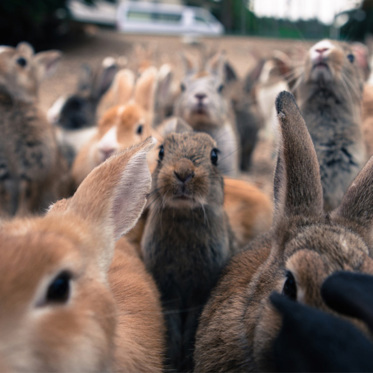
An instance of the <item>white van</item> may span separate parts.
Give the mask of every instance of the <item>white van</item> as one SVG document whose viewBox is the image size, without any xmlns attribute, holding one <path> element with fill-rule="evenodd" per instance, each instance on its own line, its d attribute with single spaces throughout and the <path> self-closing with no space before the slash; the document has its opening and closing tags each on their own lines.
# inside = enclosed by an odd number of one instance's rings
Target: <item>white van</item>
<svg viewBox="0 0 373 373">
<path fill-rule="evenodd" d="M 117 30 L 129 33 L 137 33 L 183 35 L 200 35 L 209 36 L 220 35 L 224 33 L 224 27 L 210 12 L 205 9 L 198 7 L 194 7 L 154 3 L 128 2 L 124 2 L 119 5 L 117 12 Z"/>
</svg>

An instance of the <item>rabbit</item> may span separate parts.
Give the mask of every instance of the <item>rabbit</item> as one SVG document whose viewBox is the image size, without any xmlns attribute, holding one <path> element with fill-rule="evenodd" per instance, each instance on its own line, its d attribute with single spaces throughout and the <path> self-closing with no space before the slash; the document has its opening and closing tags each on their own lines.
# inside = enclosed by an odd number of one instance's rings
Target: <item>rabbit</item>
<svg viewBox="0 0 373 373">
<path fill-rule="evenodd" d="M 85 144 L 77 155 L 72 167 L 72 176 L 74 181 L 74 185 L 78 186 L 91 170 L 109 157 L 117 152 L 142 141 L 153 133 L 151 128 L 152 118 L 152 103 L 154 86 L 157 72 L 154 68 L 150 68 L 143 73 L 139 78 L 135 86 L 130 89 L 133 99 L 122 105 L 113 107 L 104 113 L 99 122 L 97 130 L 90 140 Z M 135 83 L 133 73 L 128 70 L 122 76 L 122 85 L 129 87 Z M 156 154 L 151 152 L 152 156 L 149 160 L 156 159 Z M 128 79 L 125 83 L 124 79 Z"/>
<path fill-rule="evenodd" d="M 220 154 L 216 147 L 216 143 L 207 133 L 196 133 L 191 130 L 185 132 L 184 128 L 180 133 L 176 132 L 168 134 L 160 147 L 158 164 L 153 174 L 153 180 L 148 202 L 148 212 L 141 244 L 144 263 L 153 276 L 159 288 L 168 332 L 167 339 L 166 366 L 177 371 L 189 371 L 193 369 L 192 358 L 195 332 L 199 315 L 222 268 L 236 249 L 233 235 L 223 205 L 224 196 L 222 175 L 218 167 Z"/>
<path fill-rule="evenodd" d="M 67 165 L 58 149 L 55 132 L 48 122 L 44 112 L 40 109 L 38 99 L 38 91 L 41 81 L 53 72 L 61 56 L 60 52 L 51 50 L 35 54 L 31 45 L 25 42 L 21 42 L 15 47 L 4 46 L 0 48 L 0 126 L 2 135 L 0 142 L 0 215 L 4 217 L 20 216 L 35 213 L 41 213 L 51 203 L 69 193 L 69 178 L 67 172 Z"/>
<path fill-rule="evenodd" d="M 81 68 L 78 84 L 75 92 L 69 95 L 59 97 L 50 108 L 46 114 L 50 123 L 57 126 L 57 134 L 59 142 L 63 148 L 70 150 L 67 157 L 69 163 L 71 166 L 76 154 L 84 143 L 92 136 L 96 122 L 96 114 L 97 108 L 102 97 L 109 88 L 117 71 L 118 67 L 115 59 L 107 56 L 93 71 L 89 65 L 84 64 Z"/>
<path fill-rule="evenodd" d="M 59 201 L 50 207 L 45 216 L 14 220 L 3 223 L 0 229 L 1 243 L 0 258 L 1 296 L 2 302 L 0 320 L 1 329 L 0 344 L 0 370 L 16 372 L 111 372 L 115 371 L 136 372 L 161 372 L 164 343 L 164 326 L 158 291 L 151 277 L 146 271 L 143 263 L 122 236 L 135 224 L 146 202 L 146 197 L 151 185 L 151 177 L 146 160 L 146 154 L 154 144 L 154 140 L 150 138 L 141 144 L 115 156 L 95 169 L 84 181 L 72 198 Z"/>
<path fill-rule="evenodd" d="M 363 84 L 361 70 L 356 62 L 352 47 L 345 43 L 328 40 L 322 40 L 311 47 L 299 72 L 299 77 L 293 88 L 301 111 L 313 141 L 320 165 L 321 179 L 323 190 L 325 210 L 329 211 L 338 206 L 345 192 L 359 171 L 367 160 L 362 133 L 361 105 Z"/>
<path fill-rule="evenodd" d="M 258 238 L 229 262 L 202 313 L 197 332 L 194 358 L 196 372 L 251 371 L 275 371 L 274 358 L 270 351 L 281 327 L 280 319 L 269 299 L 271 293 L 276 291 L 293 300 L 326 312 L 331 312 L 320 295 L 321 284 L 328 276 L 337 271 L 344 270 L 373 274 L 371 223 L 373 216 L 373 158 L 369 161 L 356 178 L 338 207 L 328 214 L 324 212 L 320 168 L 312 141 L 303 118 L 293 96 L 287 92 L 281 92 L 276 101 L 281 141 L 274 181 L 275 212 L 272 226 L 269 232 Z M 350 319 L 352 323 L 366 332 L 362 325 Z"/>
<path fill-rule="evenodd" d="M 219 168 L 224 174 L 233 177 L 237 176 L 239 169 L 240 149 L 237 131 L 235 127 L 234 119 L 232 119 L 233 113 L 226 99 L 223 95 L 224 85 L 224 59 L 223 55 L 216 55 L 209 59 L 202 70 L 200 72 L 189 57 L 184 56 L 185 76 L 181 84 L 181 92 L 178 99 L 175 103 L 174 114 L 187 122 L 196 131 L 206 132 L 216 141 L 221 153 Z"/>
</svg>

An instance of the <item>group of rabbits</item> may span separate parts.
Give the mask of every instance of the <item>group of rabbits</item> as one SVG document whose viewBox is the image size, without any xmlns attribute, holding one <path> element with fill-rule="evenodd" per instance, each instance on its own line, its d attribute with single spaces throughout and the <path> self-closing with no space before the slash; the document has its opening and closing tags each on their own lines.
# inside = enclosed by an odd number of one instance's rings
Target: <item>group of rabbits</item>
<svg viewBox="0 0 373 373">
<path fill-rule="evenodd" d="M 205 54 L 199 63 L 188 54 L 181 57 L 184 73 L 182 80 L 176 79 L 172 65 L 138 61 L 138 69 L 122 68 L 114 58 L 106 58 L 96 67 L 83 66 L 75 93 L 59 98 L 46 114 L 41 110 L 37 92 L 42 80 L 53 72 L 62 55 L 57 51 L 35 52 L 30 44 L 21 41 L 16 47 L 0 46 L 0 185 L 0 371 L 19 372 L 146 372 L 341 371 L 373 371 L 373 292 L 373 165 L 372 152 L 373 88 L 364 82 L 363 47 L 324 39 L 311 47 L 298 65 L 281 50 L 262 60 L 241 80 L 225 53 Z"/>
</svg>

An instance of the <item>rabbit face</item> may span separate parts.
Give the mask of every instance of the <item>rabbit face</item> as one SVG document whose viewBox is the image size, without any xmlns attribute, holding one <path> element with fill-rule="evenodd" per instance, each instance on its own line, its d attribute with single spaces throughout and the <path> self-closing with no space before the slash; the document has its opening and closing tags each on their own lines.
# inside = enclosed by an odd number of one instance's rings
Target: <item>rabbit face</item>
<svg viewBox="0 0 373 373">
<path fill-rule="evenodd" d="M 312 46 L 306 57 L 301 78 L 305 83 L 313 85 L 317 87 L 327 86 L 332 84 L 339 86 L 344 90 L 351 91 L 355 96 L 360 97 L 362 89 L 362 79 L 361 72 L 358 65 L 355 60 L 355 56 L 351 47 L 345 43 L 339 43 L 329 40 L 323 40 Z"/>
<path fill-rule="evenodd" d="M 223 204 L 223 180 L 221 175 L 217 168 L 219 152 L 216 148 L 216 144 L 209 135 L 201 133 L 182 133 L 180 134 L 171 134 L 167 136 L 164 142 L 160 147 L 158 165 L 153 175 L 153 198 L 159 199 L 166 207 L 183 208 L 189 208 L 200 207 L 209 204 Z"/>
<path fill-rule="evenodd" d="M 186 78 L 181 85 L 182 92 L 176 106 L 176 113 L 191 125 L 195 124 L 220 127 L 223 118 L 225 118 L 227 110 L 227 104 L 225 99 L 223 96 L 223 81 L 219 77 L 210 75 L 206 73 L 202 73 L 195 76 Z"/>
<path fill-rule="evenodd" d="M 104 115 L 99 124 L 99 133 L 100 139 L 97 144 L 97 147 L 99 162 L 102 162 L 112 155 L 119 151 L 141 142 L 150 135 L 149 115 L 136 104 L 129 104 L 124 106 L 116 107 L 110 110 Z"/>
<path fill-rule="evenodd" d="M 107 362 L 110 358 L 110 339 L 113 334 L 115 325 L 115 311 L 114 302 L 103 277 L 97 270 L 97 264 L 92 260 L 87 263 L 87 258 L 82 252 L 96 245 L 94 236 L 81 235 L 82 224 L 62 224 L 61 219 L 49 221 L 22 222 L 9 228 L 5 227 L 1 230 L 0 271 L 1 285 L 0 292 L 2 303 L 0 317 L 1 338 L 0 343 L 0 367 L 6 367 L 8 371 L 70 371 L 75 372 L 93 370 L 108 370 Z"/>
</svg>

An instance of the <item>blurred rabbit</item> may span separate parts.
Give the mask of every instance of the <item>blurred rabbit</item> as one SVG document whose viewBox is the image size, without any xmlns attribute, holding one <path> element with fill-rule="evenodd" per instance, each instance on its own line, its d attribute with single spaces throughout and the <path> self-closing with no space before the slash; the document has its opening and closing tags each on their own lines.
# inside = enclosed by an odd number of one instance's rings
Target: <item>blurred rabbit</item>
<svg viewBox="0 0 373 373">
<path fill-rule="evenodd" d="M 18 44 L 16 48 L 4 46 L 0 47 L 0 124 L 2 136 L 0 142 L 0 214 L 4 216 L 24 215 L 30 213 L 40 213 L 52 202 L 68 193 L 68 184 L 67 165 L 59 152 L 54 130 L 49 124 L 45 115 L 38 106 L 38 89 L 42 79 L 52 73 L 61 55 L 59 51 L 50 51 L 35 53 L 30 44 L 23 42 Z"/>
<path fill-rule="evenodd" d="M 189 57 L 184 56 L 185 76 L 181 84 L 181 93 L 177 101 L 175 108 L 175 115 L 183 119 L 196 131 L 208 133 L 217 143 L 218 148 L 221 152 L 221 158 L 219 166 L 220 170 L 225 174 L 231 176 L 237 176 L 239 168 L 240 150 L 239 142 L 232 111 L 228 104 L 227 99 L 223 96 L 224 84 L 224 68 L 225 58 L 219 54 L 209 59 L 202 70 L 200 72 Z"/>
<path fill-rule="evenodd" d="M 274 371 L 275 366 L 271 349 L 281 327 L 281 320 L 268 298 L 274 290 L 293 300 L 325 311 L 330 312 L 320 293 L 322 282 L 335 271 L 345 270 L 373 274 L 371 222 L 373 218 L 373 158 L 368 162 L 347 191 L 339 207 L 329 214 L 324 213 L 320 170 L 313 144 L 305 123 L 291 94 L 284 92 L 279 95 L 276 104 L 280 126 L 281 142 L 275 176 L 274 192 L 275 200 L 275 215 L 271 230 L 248 247 L 246 251 L 235 256 L 225 270 L 202 314 L 196 339 L 195 356 L 196 372 L 251 371 Z M 353 324 L 366 332 L 362 325 L 350 319 Z"/>
</svg>

